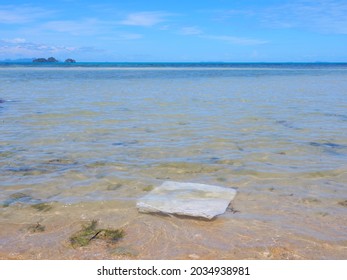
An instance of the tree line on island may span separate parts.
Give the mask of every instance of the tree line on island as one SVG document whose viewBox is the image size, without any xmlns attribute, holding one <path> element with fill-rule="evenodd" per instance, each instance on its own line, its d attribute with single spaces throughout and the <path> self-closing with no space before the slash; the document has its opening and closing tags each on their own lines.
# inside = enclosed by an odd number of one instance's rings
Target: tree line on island
<svg viewBox="0 0 347 280">
<path fill-rule="evenodd" d="M 33 59 L 33 61 L 31 62 L 38 63 L 54 63 L 59 62 L 56 58 L 52 57 L 48 57 L 50 58 L 45 59 L 47 58 L 39 58 Z M 76 63 L 75 59 L 69 58 L 65 60 L 65 63 Z"/>
</svg>

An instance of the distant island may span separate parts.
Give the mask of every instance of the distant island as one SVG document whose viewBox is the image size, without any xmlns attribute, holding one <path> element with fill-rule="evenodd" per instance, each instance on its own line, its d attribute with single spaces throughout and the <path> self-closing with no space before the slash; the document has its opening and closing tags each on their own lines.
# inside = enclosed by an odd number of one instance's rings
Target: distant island
<svg viewBox="0 0 347 280">
<path fill-rule="evenodd" d="M 75 63 L 77 62 L 73 59 L 69 58 L 65 60 L 65 63 Z"/>
<path fill-rule="evenodd" d="M 33 63 L 55 63 L 59 62 L 56 58 L 52 57 L 48 57 L 50 58 L 45 59 L 47 58 L 37 58 L 32 60 Z M 69 58 L 65 60 L 65 63 L 76 63 L 75 59 Z"/>
</svg>

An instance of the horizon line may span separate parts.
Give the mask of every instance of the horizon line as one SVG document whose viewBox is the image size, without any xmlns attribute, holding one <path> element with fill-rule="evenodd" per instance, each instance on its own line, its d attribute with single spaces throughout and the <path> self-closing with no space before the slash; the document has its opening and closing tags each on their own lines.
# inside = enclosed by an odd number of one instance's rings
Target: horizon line
<svg viewBox="0 0 347 280">
<path fill-rule="evenodd" d="M 47 64 L 53 65 L 56 64 L 69 64 L 71 65 L 81 63 L 120 63 L 118 64 L 126 63 L 133 64 L 137 63 L 146 64 L 162 64 L 166 63 L 167 64 L 172 63 L 170 64 L 187 63 L 191 64 L 206 63 L 211 63 L 232 64 L 267 64 L 265 63 L 279 64 L 283 63 L 290 64 L 304 64 L 302 63 L 311 64 L 328 64 L 332 63 L 337 64 L 346 64 L 347 61 L 289 61 L 256 61 L 252 62 L 246 61 L 77 61 L 73 63 L 64 62 L 64 60 L 59 60 L 56 62 L 42 62 L 24 61 L 27 60 L 32 60 L 32 58 L 21 58 L 17 59 L 4 59 L 0 60 L 0 63 L 31 63 L 39 65 L 42 64 L 46 65 Z"/>
</svg>

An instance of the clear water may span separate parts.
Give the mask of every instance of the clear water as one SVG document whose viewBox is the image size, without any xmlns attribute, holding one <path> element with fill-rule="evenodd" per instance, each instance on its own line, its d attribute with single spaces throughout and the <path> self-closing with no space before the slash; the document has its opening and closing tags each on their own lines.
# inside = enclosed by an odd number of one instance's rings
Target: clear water
<svg viewBox="0 0 347 280">
<path fill-rule="evenodd" d="M 347 258 L 347 64 L 111 64 L 82 63 L 70 65 L 0 64 L 0 204 L 0 258 L 217 258 Z M 136 200 L 151 188 L 166 180 L 203 183 L 238 188 L 238 194 L 232 205 L 233 209 L 211 222 L 197 220 L 139 214 L 135 209 Z M 124 227 L 127 233 L 117 249 L 93 245 L 77 253 L 65 243 L 82 222 L 95 219 L 107 227 Z M 28 226 L 38 223 L 46 225 L 43 233 L 28 233 Z M 47 203 L 53 208 L 48 211 L 39 211 L 31 206 L 38 203 Z"/>
</svg>

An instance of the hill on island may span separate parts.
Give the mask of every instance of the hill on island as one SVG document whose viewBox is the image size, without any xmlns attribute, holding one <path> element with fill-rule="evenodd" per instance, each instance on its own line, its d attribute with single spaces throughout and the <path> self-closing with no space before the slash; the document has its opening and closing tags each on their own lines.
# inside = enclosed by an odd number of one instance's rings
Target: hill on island
<svg viewBox="0 0 347 280">
<path fill-rule="evenodd" d="M 48 57 L 50 58 L 45 59 L 47 58 L 37 58 L 32 60 L 32 62 L 37 63 L 54 63 L 59 62 L 56 58 L 52 57 Z M 77 61 L 73 60 L 75 59 L 69 58 L 65 60 L 65 63 L 74 63 Z"/>
</svg>

